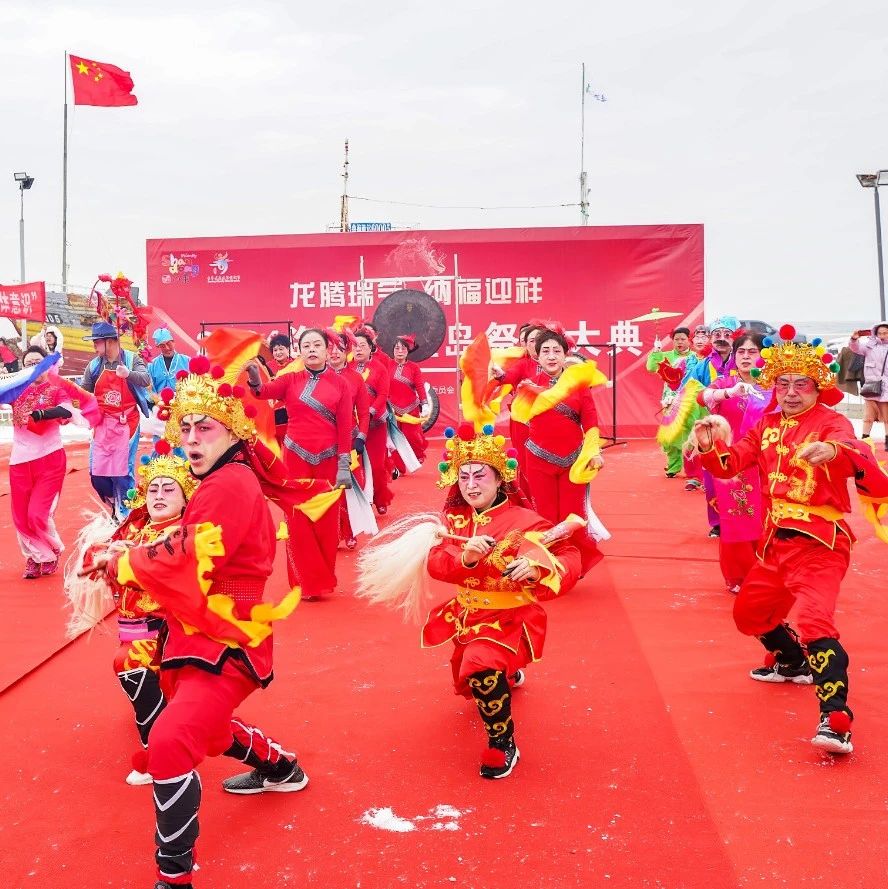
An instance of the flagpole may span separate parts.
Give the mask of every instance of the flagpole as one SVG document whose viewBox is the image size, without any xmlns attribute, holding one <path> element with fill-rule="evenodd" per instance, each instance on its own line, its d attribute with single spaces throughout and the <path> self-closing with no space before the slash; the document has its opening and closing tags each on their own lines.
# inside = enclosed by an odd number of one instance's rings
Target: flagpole
<svg viewBox="0 0 888 889">
<path fill-rule="evenodd" d="M 67 172 L 68 150 L 68 115 L 67 88 L 69 64 L 67 51 L 65 51 L 64 60 L 64 105 L 63 128 L 63 192 L 62 215 L 62 292 L 67 294 Z"/>
<path fill-rule="evenodd" d="M 580 203 L 581 225 L 586 226 L 588 223 L 588 207 L 586 199 L 587 195 L 586 180 L 587 176 L 585 171 L 584 156 L 585 116 L 586 78 L 585 71 L 585 63 L 582 63 L 581 104 L 581 157 L 579 181 L 580 185 Z"/>
</svg>

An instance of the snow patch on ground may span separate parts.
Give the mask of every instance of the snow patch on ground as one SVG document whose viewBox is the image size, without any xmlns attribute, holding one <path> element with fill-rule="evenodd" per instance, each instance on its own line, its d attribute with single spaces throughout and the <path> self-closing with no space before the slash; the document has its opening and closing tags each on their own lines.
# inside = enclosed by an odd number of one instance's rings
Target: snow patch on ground
<svg viewBox="0 0 888 889">
<path fill-rule="evenodd" d="M 383 830 L 394 832 L 410 832 L 419 828 L 442 831 L 460 831 L 459 819 L 473 810 L 469 809 L 462 811 L 448 804 L 439 804 L 429 810 L 428 814 L 415 816 L 411 819 L 404 818 L 395 814 L 391 807 L 371 808 L 363 813 L 360 819 L 360 823 Z"/>
</svg>

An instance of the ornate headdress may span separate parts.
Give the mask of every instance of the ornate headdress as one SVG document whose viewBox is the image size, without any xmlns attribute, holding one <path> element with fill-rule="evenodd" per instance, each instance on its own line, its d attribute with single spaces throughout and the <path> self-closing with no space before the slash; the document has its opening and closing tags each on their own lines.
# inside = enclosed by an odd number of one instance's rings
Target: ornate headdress
<svg viewBox="0 0 888 889">
<path fill-rule="evenodd" d="M 812 379 L 821 391 L 835 388 L 837 380 L 836 375 L 840 368 L 833 355 L 827 352 L 820 338 L 815 338 L 809 343 L 793 343 L 797 331 L 792 325 L 786 324 L 779 328 L 780 340 L 770 336 L 764 338 L 761 356 L 751 374 L 764 389 L 772 389 L 777 378 L 783 374 L 800 374 Z"/>
<path fill-rule="evenodd" d="M 238 438 L 253 443 L 259 435 L 254 421 L 258 412 L 256 405 L 243 402 L 248 393 L 243 386 L 224 381 L 227 372 L 220 366 L 211 367 L 209 359 L 205 356 L 196 356 L 189 361 L 189 372 L 181 371 L 177 374 L 177 383 L 175 391 L 166 387 L 160 393 L 163 405 L 158 411 L 158 417 L 166 422 L 166 438 L 176 445 L 179 441 L 181 419 L 188 415 L 207 416 L 223 424 Z"/>
<path fill-rule="evenodd" d="M 196 489 L 199 482 L 191 473 L 188 461 L 183 457 L 173 452 L 168 441 L 161 439 L 155 445 L 155 454 L 143 456 L 140 461 L 141 465 L 137 469 L 137 487 L 127 491 L 127 505 L 131 510 L 145 505 L 148 486 L 157 478 L 170 478 L 177 482 L 182 490 L 186 501 L 188 501 Z"/>
<path fill-rule="evenodd" d="M 489 424 L 484 425 L 480 433 L 475 433 L 472 423 L 462 423 L 457 431 L 450 427 L 445 429 L 444 434 L 446 439 L 444 456 L 438 467 L 441 474 L 437 484 L 440 489 L 450 487 L 457 482 L 459 470 L 463 465 L 471 463 L 481 463 L 491 466 L 505 482 L 515 481 L 518 469 L 517 452 L 513 447 L 504 451 L 505 438 L 501 435 L 494 435 L 494 427 Z"/>
</svg>

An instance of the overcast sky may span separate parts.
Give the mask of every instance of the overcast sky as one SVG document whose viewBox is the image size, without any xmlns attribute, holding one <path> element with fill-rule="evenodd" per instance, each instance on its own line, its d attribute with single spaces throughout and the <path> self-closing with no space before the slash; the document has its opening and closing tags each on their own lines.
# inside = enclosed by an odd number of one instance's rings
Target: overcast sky
<svg viewBox="0 0 888 889">
<path fill-rule="evenodd" d="M 140 105 L 130 108 L 69 107 L 69 282 L 88 286 L 98 273 L 123 271 L 139 284 L 145 277 L 145 241 L 148 237 L 317 232 L 338 221 L 343 139 L 350 138 L 352 194 L 424 204 L 533 205 L 578 201 L 581 63 L 608 103 L 587 102 L 586 147 L 591 224 L 704 223 L 707 314 L 725 311 L 771 320 L 868 319 L 879 313 L 873 193 L 858 186 L 854 173 L 888 168 L 888 31 L 882 3 L 787 0 L 777 4 L 722 2 L 493 1 L 276 3 L 252 0 L 229 11 L 220 3 L 158 0 L 128 12 L 119 2 L 23 3 L 7 0 L 0 7 L 0 177 L 0 282 L 19 281 L 18 192 L 11 173 L 24 169 L 37 180 L 25 197 L 27 279 L 61 281 L 61 193 L 64 51 L 117 65 L 131 72 Z M 480 212 L 353 203 L 351 217 L 434 229 L 578 224 L 577 207 Z"/>
</svg>

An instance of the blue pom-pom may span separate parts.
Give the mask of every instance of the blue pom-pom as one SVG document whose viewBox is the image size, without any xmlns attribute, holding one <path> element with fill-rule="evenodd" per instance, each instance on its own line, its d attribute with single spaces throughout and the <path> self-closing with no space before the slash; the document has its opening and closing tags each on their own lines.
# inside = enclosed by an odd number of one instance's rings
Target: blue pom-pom
<svg viewBox="0 0 888 889">
<path fill-rule="evenodd" d="M 141 456 L 140 461 L 142 465 L 147 465 L 151 460 L 150 456 L 146 454 L 145 454 Z"/>
<path fill-rule="evenodd" d="M 811 341 L 811 345 L 816 348 L 818 346 L 822 344 L 822 338 L 818 337 L 816 337 Z"/>
<path fill-rule="evenodd" d="M 770 336 L 765 336 L 763 339 L 763 347 L 769 347 L 773 345 L 775 340 Z"/>
<path fill-rule="evenodd" d="M 485 424 L 482 428 L 483 434 L 488 435 L 492 435 L 494 431 L 494 426 L 491 424 Z"/>
<path fill-rule="evenodd" d="M 182 459 L 186 459 L 186 455 L 184 449 L 180 447 L 173 448 L 172 454 Z"/>
<path fill-rule="evenodd" d="M 456 432 L 454 428 L 449 426 L 445 428 L 444 433 L 445 438 L 450 439 L 455 436 Z"/>
</svg>

